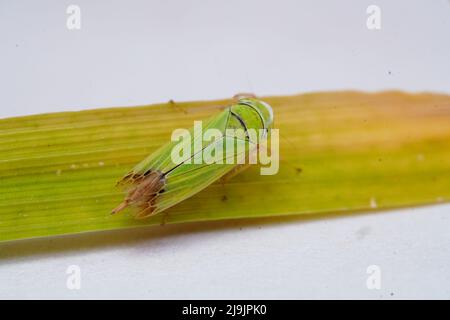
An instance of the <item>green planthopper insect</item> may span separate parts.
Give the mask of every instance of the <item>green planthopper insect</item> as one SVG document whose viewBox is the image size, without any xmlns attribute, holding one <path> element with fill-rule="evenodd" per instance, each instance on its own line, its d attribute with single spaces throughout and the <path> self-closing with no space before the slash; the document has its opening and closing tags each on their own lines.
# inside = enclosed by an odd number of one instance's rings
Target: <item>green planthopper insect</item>
<svg viewBox="0 0 450 320">
<path fill-rule="evenodd" d="M 263 152 L 257 152 L 265 149 L 264 144 L 271 131 L 273 120 L 272 108 L 267 103 L 252 97 L 247 97 L 238 99 L 204 124 L 200 121 L 195 121 L 192 130 L 178 129 L 172 133 L 172 141 L 164 145 L 133 168 L 118 184 L 123 186 L 127 193 L 123 202 L 111 212 L 114 214 L 130 206 L 139 208 L 134 214 L 135 218 L 145 218 L 159 213 L 192 196 L 216 181 L 236 174 L 251 164 L 257 163 L 258 153 L 260 158 L 260 162 L 264 163 L 263 157 L 267 157 L 267 151 Z"/>
</svg>

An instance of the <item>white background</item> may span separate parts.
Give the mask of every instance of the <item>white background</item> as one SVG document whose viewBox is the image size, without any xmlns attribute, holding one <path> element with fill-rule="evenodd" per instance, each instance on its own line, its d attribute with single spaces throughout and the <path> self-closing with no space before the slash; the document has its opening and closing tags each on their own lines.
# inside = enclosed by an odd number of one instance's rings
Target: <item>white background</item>
<svg viewBox="0 0 450 320">
<path fill-rule="evenodd" d="M 111 106 L 145 104 L 170 100 L 201 100 L 229 97 L 238 92 L 254 92 L 259 95 L 290 94 L 313 91 L 352 89 L 368 90 L 399 89 L 410 91 L 430 91 L 450 93 L 450 2 L 445 0 L 401 1 L 293 1 L 154 1 L 24 1 L 0 0 L 0 117 Z M 442 205 L 328 219 L 294 218 L 276 222 L 269 220 L 236 221 L 155 227 L 26 241 L 0 245 L 0 298 L 293 298 L 362 298 L 385 299 L 410 298 L 450 298 L 450 205 Z M 66 9 L 71 3 L 81 7 L 81 30 L 68 30 Z M 381 8 L 381 30 L 367 30 L 367 6 L 375 4 Z M 81 290 L 68 290 L 66 270 L 71 264 L 81 267 Z M 366 268 L 375 264 L 381 269 L 381 290 L 368 290 Z"/>
</svg>

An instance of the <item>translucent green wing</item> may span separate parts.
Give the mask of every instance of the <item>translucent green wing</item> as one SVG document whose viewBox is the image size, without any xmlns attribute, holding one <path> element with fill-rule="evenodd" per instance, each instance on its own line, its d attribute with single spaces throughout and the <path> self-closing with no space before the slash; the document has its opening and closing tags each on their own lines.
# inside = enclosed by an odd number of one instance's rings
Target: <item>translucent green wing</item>
<svg viewBox="0 0 450 320">
<path fill-rule="evenodd" d="M 180 142 L 173 141 L 164 145 L 133 168 L 131 172 L 135 174 L 143 174 L 149 170 L 159 171 L 165 173 L 170 171 L 178 164 L 173 162 L 171 156 L 172 149 Z M 211 128 L 214 128 L 224 132 L 230 115 L 230 111 L 228 107 L 227 109 L 209 120 L 203 126 L 202 130 L 204 131 Z M 200 132 L 196 132 L 193 127 L 189 131 L 191 138 L 191 153 L 186 155 L 186 159 L 191 159 L 194 155 L 194 145 L 199 142 L 201 142 L 203 138 Z"/>
<path fill-rule="evenodd" d="M 160 212 L 186 199 L 199 192 L 219 179 L 234 169 L 239 164 L 226 164 L 227 156 L 225 152 L 223 155 L 223 164 L 214 163 L 210 164 L 184 164 L 180 165 L 171 171 L 166 175 L 166 185 L 163 193 L 158 198 L 156 202 L 156 208 L 153 214 Z M 229 143 L 233 143 L 237 146 L 240 145 L 244 151 L 233 155 L 233 158 L 244 156 L 251 149 L 256 147 L 256 145 L 246 140 L 234 137 L 228 137 L 224 136 L 221 140 L 211 144 L 206 148 L 214 148 L 218 145 Z"/>
<path fill-rule="evenodd" d="M 231 106 L 211 119 L 204 125 L 199 122 L 194 122 L 194 126 L 190 131 L 181 129 L 182 135 L 177 138 L 181 140 L 169 142 L 137 165 L 122 179 L 121 184 L 128 186 L 128 192 L 125 199 L 112 213 L 118 212 L 131 205 L 141 208 L 134 216 L 141 218 L 156 214 L 192 196 L 205 188 L 245 162 L 247 156 L 253 150 L 257 148 L 257 138 L 249 135 L 250 129 L 262 129 L 266 130 L 271 122 L 271 113 L 265 110 L 269 107 L 254 99 L 241 99 L 238 103 Z M 210 135 L 207 139 L 203 134 Z M 230 133 L 229 129 L 236 130 Z"/>
<path fill-rule="evenodd" d="M 189 131 L 191 139 L 187 141 L 190 145 L 190 152 L 186 156 L 184 162 L 174 163 L 171 156 L 172 149 L 180 142 L 169 142 L 133 168 L 122 180 L 121 184 L 128 188 L 128 197 L 112 212 L 115 213 L 130 205 L 136 206 L 140 209 L 134 214 L 136 218 L 144 218 L 158 213 L 194 195 L 225 175 L 238 165 L 237 159 L 246 155 L 250 149 L 257 145 L 248 141 L 243 134 L 241 135 L 226 136 L 226 128 L 240 127 L 240 123 L 235 121 L 231 116 L 231 108 L 228 108 L 210 120 L 203 126 L 201 131 L 197 131 L 193 128 Z M 194 159 L 199 153 L 194 147 L 195 143 L 202 142 L 203 138 L 202 133 L 209 129 L 216 129 L 220 134 L 220 138 L 216 139 L 209 143 L 203 143 L 203 149 L 200 149 L 200 154 L 205 155 L 199 164 L 194 163 Z M 209 158 L 213 155 L 217 159 L 214 150 L 222 149 L 221 161 L 215 162 Z M 226 152 L 226 144 L 233 146 L 234 153 L 229 157 Z M 229 165 L 227 160 L 231 160 Z"/>
</svg>

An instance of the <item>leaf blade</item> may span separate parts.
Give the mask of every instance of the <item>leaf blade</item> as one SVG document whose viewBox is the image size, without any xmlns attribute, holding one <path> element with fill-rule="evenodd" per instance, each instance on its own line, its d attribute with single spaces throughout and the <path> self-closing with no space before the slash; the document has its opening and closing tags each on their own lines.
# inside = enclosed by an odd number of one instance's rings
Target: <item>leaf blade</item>
<svg viewBox="0 0 450 320">
<path fill-rule="evenodd" d="M 258 167 L 253 167 L 225 184 L 217 184 L 170 209 L 168 223 L 236 218 L 378 209 L 448 201 L 450 197 L 450 96 L 441 95 L 389 92 L 374 94 L 351 92 L 331 92 L 262 99 L 274 106 L 275 124 L 282 133 L 280 174 L 273 176 L 260 176 Z M 0 241 L 100 230 L 124 228 L 161 223 L 162 215 L 143 221 L 134 221 L 130 215 L 109 216 L 109 211 L 124 198 L 122 192 L 114 187 L 115 183 L 137 163 L 169 139 L 173 128 L 190 128 L 194 120 L 206 119 L 227 102 L 216 101 L 105 109 L 0 119 Z"/>
</svg>

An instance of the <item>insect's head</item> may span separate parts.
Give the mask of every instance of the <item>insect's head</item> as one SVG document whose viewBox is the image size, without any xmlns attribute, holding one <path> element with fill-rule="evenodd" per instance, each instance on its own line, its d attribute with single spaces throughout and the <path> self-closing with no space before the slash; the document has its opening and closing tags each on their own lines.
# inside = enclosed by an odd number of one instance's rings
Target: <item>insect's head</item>
<svg viewBox="0 0 450 320">
<path fill-rule="evenodd" d="M 273 111 L 270 105 L 267 103 L 259 99 L 246 97 L 239 100 L 238 103 L 240 105 L 244 105 L 249 107 L 253 109 L 258 115 L 261 121 L 262 129 L 266 129 L 267 130 L 272 127 L 273 123 Z"/>
</svg>

